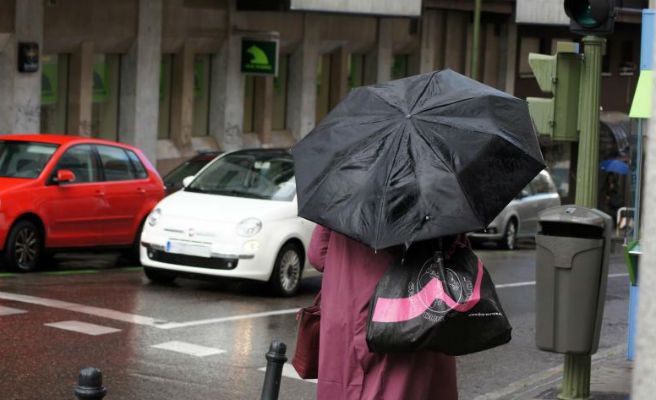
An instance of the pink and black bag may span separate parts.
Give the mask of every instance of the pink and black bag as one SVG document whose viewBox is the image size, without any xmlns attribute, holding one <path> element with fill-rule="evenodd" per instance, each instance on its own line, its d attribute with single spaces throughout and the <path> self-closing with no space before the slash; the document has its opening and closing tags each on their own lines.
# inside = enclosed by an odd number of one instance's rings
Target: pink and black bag
<svg viewBox="0 0 656 400">
<path fill-rule="evenodd" d="M 403 258 L 392 265 L 379 282 L 370 303 L 367 336 L 367 342 L 371 352 L 388 353 L 428 350 L 451 355 L 464 355 L 492 348 L 510 342 L 512 329 L 498 299 L 494 285 L 482 262 L 471 249 L 466 241 L 454 240 L 446 252 L 441 250 L 441 241 L 421 242 L 412 245 Z"/>
</svg>

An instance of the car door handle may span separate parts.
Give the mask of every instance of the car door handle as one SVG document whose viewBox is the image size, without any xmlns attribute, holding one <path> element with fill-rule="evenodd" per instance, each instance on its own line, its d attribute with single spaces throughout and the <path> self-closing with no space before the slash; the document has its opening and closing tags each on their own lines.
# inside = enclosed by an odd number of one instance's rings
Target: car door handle
<svg viewBox="0 0 656 400">
<path fill-rule="evenodd" d="M 101 197 L 104 196 L 105 196 L 105 192 L 101 190 L 97 190 L 96 193 L 96 195 Z"/>
<path fill-rule="evenodd" d="M 145 194 L 146 192 L 147 191 L 143 188 L 137 188 L 137 192 L 140 194 Z"/>
</svg>

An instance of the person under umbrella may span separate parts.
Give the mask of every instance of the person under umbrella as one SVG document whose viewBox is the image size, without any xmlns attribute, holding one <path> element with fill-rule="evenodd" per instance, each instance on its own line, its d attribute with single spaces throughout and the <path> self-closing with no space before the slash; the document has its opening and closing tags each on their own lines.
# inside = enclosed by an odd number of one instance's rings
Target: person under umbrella
<svg viewBox="0 0 656 400">
<path fill-rule="evenodd" d="M 369 352 L 365 338 L 369 301 L 378 282 L 394 259 L 401 256 L 406 246 L 415 241 L 446 237 L 445 243 L 455 241 L 454 235 L 485 227 L 545 165 L 525 102 L 449 70 L 445 70 L 353 90 L 311 133 L 293 148 L 300 216 L 318 223 L 308 250 L 309 262 L 323 272 L 318 389 L 317 399 L 458 399 L 454 358 L 439 353 L 377 354 Z"/>
</svg>

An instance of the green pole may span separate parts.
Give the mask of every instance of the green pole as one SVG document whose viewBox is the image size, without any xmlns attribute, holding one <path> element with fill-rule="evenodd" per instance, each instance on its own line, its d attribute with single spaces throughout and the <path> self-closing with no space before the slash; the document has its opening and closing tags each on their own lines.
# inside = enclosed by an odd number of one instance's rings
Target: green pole
<svg viewBox="0 0 656 400">
<path fill-rule="evenodd" d="M 580 128 L 576 191 L 576 205 L 593 208 L 597 208 L 599 156 L 599 118 L 601 79 L 602 51 L 605 39 L 594 36 L 587 36 L 583 38 L 584 50 L 584 56 L 582 68 L 580 93 L 581 99 L 579 112 Z M 589 399 L 590 387 L 591 354 L 578 355 L 566 354 L 564 367 L 563 384 L 558 399 L 565 400 L 582 400 Z"/>
<path fill-rule="evenodd" d="M 482 0 L 475 0 L 474 20 L 473 25 L 472 51 L 471 58 L 471 78 L 478 81 L 479 65 L 478 59 L 479 53 L 479 43 L 481 19 L 481 12 Z"/>
</svg>

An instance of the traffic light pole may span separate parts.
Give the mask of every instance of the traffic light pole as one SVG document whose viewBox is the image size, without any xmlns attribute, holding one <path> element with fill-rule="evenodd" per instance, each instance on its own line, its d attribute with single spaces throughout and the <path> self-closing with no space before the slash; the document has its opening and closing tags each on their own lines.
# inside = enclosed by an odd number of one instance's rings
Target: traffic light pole
<svg viewBox="0 0 656 400">
<path fill-rule="evenodd" d="M 602 53 L 605 39 L 595 36 L 587 36 L 583 38 L 584 50 L 584 57 L 582 67 L 580 92 L 581 100 L 579 112 L 580 128 L 576 191 L 576 205 L 593 208 L 597 208 L 599 156 L 599 125 Z M 589 398 L 590 390 L 591 355 L 578 355 L 566 354 L 564 367 L 563 384 L 558 399 L 565 400 L 583 400 Z"/>
</svg>

